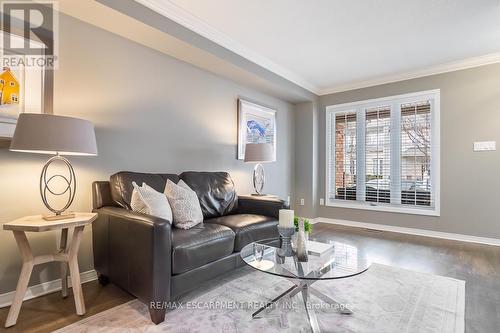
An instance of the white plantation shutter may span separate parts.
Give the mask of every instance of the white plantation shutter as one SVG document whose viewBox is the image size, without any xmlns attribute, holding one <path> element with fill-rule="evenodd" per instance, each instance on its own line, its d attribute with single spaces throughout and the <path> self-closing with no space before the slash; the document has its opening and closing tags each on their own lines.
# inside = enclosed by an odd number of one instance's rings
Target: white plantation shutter
<svg viewBox="0 0 500 333">
<path fill-rule="evenodd" d="M 339 112 L 332 117 L 331 122 L 333 129 L 331 140 L 331 144 L 334 145 L 334 153 L 329 160 L 329 168 L 331 176 L 335 180 L 331 185 L 330 191 L 332 195 L 331 199 L 356 200 L 356 175 L 357 135 L 356 112 Z"/>
<path fill-rule="evenodd" d="M 328 205 L 335 206 L 404 212 L 433 215 L 439 215 L 439 91 L 431 91 L 327 107 L 327 177 L 326 192 Z"/>
<path fill-rule="evenodd" d="M 366 119 L 365 126 L 365 145 L 364 149 L 365 157 L 365 174 L 366 184 L 365 200 L 371 202 L 379 202 L 390 203 L 390 160 L 391 144 L 390 140 L 391 110 L 390 106 L 375 107 L 367 108 L 363 111 Z"/>
<path fill-rule="evenodd" d="M 431 105 L 430 101 L 426 100 L 417 102 L 401 105 L 401 180 L 402 204 L 407 205 L 414 205 L 432 206 L 431 193 L 432 189 L 431 178 L 431 160 L 432 156 L 431 145 Z"/>
</svg>

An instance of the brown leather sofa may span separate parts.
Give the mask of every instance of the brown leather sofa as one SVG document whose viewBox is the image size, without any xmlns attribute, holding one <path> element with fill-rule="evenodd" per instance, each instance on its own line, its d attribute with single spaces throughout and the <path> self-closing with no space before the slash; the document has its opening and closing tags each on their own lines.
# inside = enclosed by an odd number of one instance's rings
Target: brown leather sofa
<svg viewBox="0 0 500 333">
<path fill-rule="evenodd" d="M 92 228 L 93 238 L 94 264 L 101 283 L 105 284 L 110 281 L 124 289 L 148 305 L 152 321 L 157 324 L 165 320 L 166 302 L 196 287 L 201 283 L 243 265 L 238 252 L 246 245 L 256 240 L 278 237 L 277 225 L 279 209 L 285 208 L 282 200 L 248 196 L 244 197 L 237 196 L 232 179 L 227 172 L 184 172 L 179 175 L 126 172 L 120 172 L 111 176 L 109 181 L 98 181 L 93 183 L 93 208 L 99 215 Z M 204 217 L 204 223 L 188 230 L 175 228 L 170 221 L 147 215 L 133 212 L 130 208 L 130 201 L 133 189 L 132 180 L 139 184 L 146 183 L 157 190 L 163 192 L 167 179 L 177 182 L 181 179 L 197 193 Z"/>
</svg>

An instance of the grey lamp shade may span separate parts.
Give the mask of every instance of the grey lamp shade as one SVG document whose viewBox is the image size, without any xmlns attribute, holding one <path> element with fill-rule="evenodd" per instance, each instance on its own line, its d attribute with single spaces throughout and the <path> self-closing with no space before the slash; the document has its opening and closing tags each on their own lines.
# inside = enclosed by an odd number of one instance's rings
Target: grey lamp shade
<svg viewBox="0 0 500 333">
<path fill-rule="evenodd" d="M 275 160 L 274 149 L 273 145 L 268 143 L 261 143 L 253 144 L 255 143 L 250 143 L 245 145 L 245 153 L 244 162 L 254 162 L 258 163 L 267 162 L 271 162 Z"/>
<path fill-rule="evenodd" d="M 73 155 L 97 155 L 97 148 L 94 127 L 92 123 L 86 120 L 76 118 L 46 114 L 22 113 L 19 116 L 14 134 L 11 143 L 10 150 L 15 151 L 48 154 Z"/>
</svg>

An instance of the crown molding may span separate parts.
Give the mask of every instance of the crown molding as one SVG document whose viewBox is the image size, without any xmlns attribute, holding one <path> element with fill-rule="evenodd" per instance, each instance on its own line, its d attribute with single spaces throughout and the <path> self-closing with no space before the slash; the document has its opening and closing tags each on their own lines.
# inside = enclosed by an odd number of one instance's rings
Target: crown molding
<svg viewBox="0 0 500 333">
<path fill-rule="evenodd" d="M 366 80 L 335 86 L 325 89 L 321 89 L 318 94 L 319 96 L 342 92 L 375 86 L 423 77 L 457 71 L 491 64 L 500 63 L 500 52 L 485 55 L 447 63 L 442 64 L 429 67 L 425 69 L 417 70 Z"/>
<path fill-rule="evenodd" d="M 138 3 L 154 11 L 215 43 L 264 68 L 286 79 L 311 92 L 317 95 L 319 94 L 320 88 L 309 82 L 300 76 L 285 68 L 275 63 L 269 59 L 255 52 L 226 35 L 191 13 L 169 0 L 133 0 Z"/>
</svg>

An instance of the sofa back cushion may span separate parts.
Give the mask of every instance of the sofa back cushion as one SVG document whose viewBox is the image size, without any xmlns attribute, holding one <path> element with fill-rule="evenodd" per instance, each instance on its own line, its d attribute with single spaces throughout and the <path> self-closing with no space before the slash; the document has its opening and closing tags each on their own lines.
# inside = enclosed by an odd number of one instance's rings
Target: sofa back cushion
<svg viewBox="0 0 500 333">
<path fill-rule="evenodd" d="M 157 191 L 163 193 L 164 191 L 167 179 L 169 179 L 175 183 L 179 181 L 178 175 L 174 174 L 162 174 L 144 173 L 124 171 L 115 174 L 110 177 L 110 185 L 112 198 L 115 203 L 124 208 L 131 209 L 130 204 L 133 191 L 133 187 L 132 182 L 139 184 L 145 183 Z"/>
<path fill-rule="evenodd" d="M 235 189 L 234 183 L 228 172 L 196 172 L 190 171 L 181 173 L 179 176 L 189 187 L 195 191 L 199 199 L 201 208 L 205 219 L 233 214 L 236 212 L 237 208 L 238 198 Z"/>
</svg>

